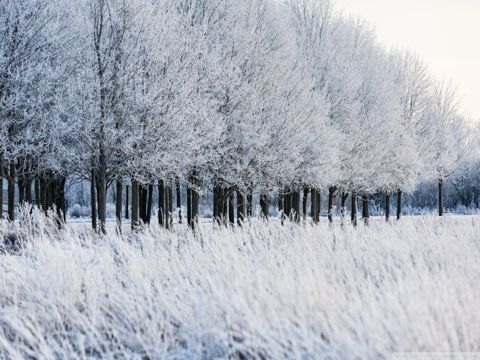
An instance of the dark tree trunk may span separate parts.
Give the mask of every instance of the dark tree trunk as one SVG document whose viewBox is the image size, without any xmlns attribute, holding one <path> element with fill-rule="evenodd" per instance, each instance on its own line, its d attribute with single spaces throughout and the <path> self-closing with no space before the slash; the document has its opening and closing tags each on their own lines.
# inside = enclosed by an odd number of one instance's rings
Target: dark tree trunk
<svg viewBox="0 0 480 360">
<path fill-rule="evenodd" d="M 126 185 L 125 188 L 125 219 L 129 219 L 129 185 Z"/>
<path fill-rule="evenodd" d="M 253 215 L 253 194 L 251 190 L 250 189 L 247 193 L 247 216 L 250 217 Z"/>
<path fill-rule="evenodd" d="M 13 162 L 11 162 L 10 165 L 10 169 L 8 179 L 8 190 L 7 188 L 8 195 L 8 219 L 10 222 L 14 222 L 15 218 L 15 185 L 16 171 L 15 166 Z"/>
<path fill-rule="evenodd" d="M 441 218 L 444 214 L 444 198 L 443 183 L 443 179 L 439 179 L 438 186 L 438 209 L 439 215 Z"/>
<path fill-rule="evenodd" d="M 245 218 L 245 199 L 242 192 L 241 191 L 237 191 L 236 193 L 237 197 L 237 224 L 240 225 L 242 224 Z"/>
<path fill-rule="evenodd" d="M 192 191 L 190 185 L 188 185 L 187 188 L 187 223 L 189 227 L 192 227 Z M 215 221 L 215 216 L 214 219 Z"/>
<path fill-rule="evenodd" d="M 179 224 L 182 224 L 183 218 L 182 220 L 182 215 L 181 196 L 181 190 L 180 181 L 177 177 L 176 184 L 176 202 L 178 214 Z"/>
<path fill-rule="evenodd" d="M 26 182 L 25 195 L 25 199 L 28 204 L 33 204 L 32 189 L 32 184 L 33 180 L 31 179 L 27 179 Z"/>
<path fill-rule="evenodd" d="M 260 198 L 260 200 L 261 214 L 264 219 L 268 220 L 269 214 L 269 210 L 268 195 L 264 193 L 261 193 Z"/>
<path fill-rule="evenodd" d="M 149 183 L 148 188 L 147 206 L 146 217 L 146 223 L 149 224 L 151 223 L 152 203 L 153 201 L 153 185 Z"/>
<path fill-rule="evenodd" d="M 352 207 L 351 212 L 351 216 L 352 224 L 355 226 L 357 226 L 357 194 L 354 190 L 352 193 L 352 199 L 351 197 L 352 202 L 351 207 Z"/>
<path fill-rule="evenodd" d="M 165 217 L 164 215 L 165 227 L 166 229 L 170 229 L 170 197 L 169 195 L 171 186 L 168 181 L 166 182 L 165 183 L 165 193 L 164 197 L 165 203 Z"/>
<path fill-rule="evenodd" d="M 131 226 L 132 230 L 137 230 L 140 224 L 139 221 L 139 184 L 137 180 L 132 179 L 131 186 Z"/>
<path fill-rule="evenodd" d="M 34 184 L 35 200 L 35 204 L 37 208 L 39 208 L 41 207 L 40 196 L 40 180 L 38 174 L 37 177 L 35 179 Z"/>
<path fill-rule="evenodd" d="M 100 165 L 97 179 L 98 185 L 98 213 L 100 225 L 100 229 L 103 234 L 106 234 L 106 199 L 107 187 L 106 170 L 107 172 L 106 158 L 104 153 L 101 148 L 100 155 Z"/>
<path fill-rule="evenodd" d="M 300 194 L 298 191 L 294 191 L 292 195 L 292 199 L 293 215 L 293 220 L 298 223 L 300 220 Z"/>
<path fill-rule="evenodd" d="M 400 190 L 398 190 L 397 195 L 397 220 L 400 220 L 402 215 L 402 191 Z"/>
<path fill-rule="evenodd" d="M 313 225 L 314 224 L 316 224 L 317 205 L 317 192 L 315 188 L 312 188 L 311 191 L 311 211 L 310 211 Z"/>
<path fill-rule="evenodd" d="M 284 217 L 284 196 L 283 194 L 279 192 L 278 195 L 278 213 L 279 213 L 282 225 L 283 225 Z"/>
<path fill-rule="evenodd" d="M 142 223 L 146 224 L 148 223 L 147 214 L 147 207 L 148 189 L 147 185 L 141 185 L 139 188 L 139 216 L 142 222 Z"/>
<path fill-rule="evenodd" d="M 303 221 L 305 223 L 306 223 L 307 217 L 307 205 L 309 190 L 308 188 L 304 188 L 303 193 L 302 209 Z"/>
<path fill-rule="evenodd" d="M 121 233 L 122 227 L 122 211 L 123 195 L 123 183 L 122 178 L 118 178 L 116 182 L 116 217 L 117 229 L 119 233 Z"/>
<path fill-rule="evenodd" d="M 97 228 L 97 217 L 96 200 L 96 187 L 95 174 L 92 168 L 90 176 L 90 189 L 91 211 L 91 215 L 92 227 L 96 232 Z M 46 187 L 45 180 L 41 180 L 41 201 L 44 211 L 46 211 Z"/>
<path fill-rule="evenodd" d="M 348 197 L 348 193 L 344 192 L 342 192 L 341 197 L 341 213 L 342 219 L 346 217 L 346 209 L 347 211 L 346 205 L 346 201 Z"/>
<path fill-rule="evenodd" d="M 328 219 L 331 224 L 333 221 L 333 210 L 334 196 L 337 189 L 334 187 L 330 187 L 329 189 L 328 208 Z"/>
<path fill-rule="evenodd" d="M 228 211 L 229 223 L 232 225 L 236 224 L 235 223 L 235 211 L 234 196 L 234 192 L 231 188 L 229 191 L 228 198 Z"/>
<path fill-rule="evenodd" d="M 158 221 L 160 226 L 164 226 L 165 224 L 165 220 L 164 222 L 165 216 L 165 188 L 163 180 L 159 180 L 158 189 Z"/>
<path fill-rule="evenodd" d="M 169 208 L 168 206 L 169 220 L 169 228 L 172 229 L 173 227 L 173 188 L 174 184 L 175 183 L 171 182 L 168 187 L 168 202 Z"/>
<path fill-rule="evenodd" d="M 365 192 L 362 196 L 363 205 L 362 206 L 362 215 L 365 225 L 368 225 L 369 223 L 369 194 Z"/>
<path fill-rule="evenodd" d="M 25 203 L 25 187 L 26 185 L 25 180 L 23 176 L 18 176 L 17 183 L 18 187 L 18 191 L 19 201 L 20 206 L 23 206 Z"/>
<path fill-rule="evenodd" d="M 3 158 L 3 154 L 0 153 L 0 223 L 2 222 L 3 218 L 3 199 L 4 181 L 4 177 Z"/>
<path fill-rule="evenodd" d="M 191 193 L 192 201 L 192 217 L 191 226 L 192 230 L 195 230 L 197 225 L 199 222 L 199 213 L 200 199 L 198 191 L 196 190 L 199 185 L 198 181 L 195 178 L 194 181 L 195 188 L 191 188 L 192 194 Z"/>
<path fill-rule="evenodd" d="M 285 216 L 290 220 L 292 220 L 292 216 L 293 216 L 292 212 L 293 204 L 293 197 L 291 192 L 290 189 L 286 189 L 285 192 L 285 200 L 284 204 L 285 212 Z"/>
<path fill-rule="evenodd" d="M 320 223 L 321 207 L 321 192 L 322 191 L 318 190 L 316 192 L 316 210 L 315 221 L 318 225 Z"/>
<path fill-rule="evenodd" d="M 385 196 L 385 214 L 386 222 L 390 222 L 390 208 L 391 196 L 389 191 L 386 191 Z"/>
</svg>

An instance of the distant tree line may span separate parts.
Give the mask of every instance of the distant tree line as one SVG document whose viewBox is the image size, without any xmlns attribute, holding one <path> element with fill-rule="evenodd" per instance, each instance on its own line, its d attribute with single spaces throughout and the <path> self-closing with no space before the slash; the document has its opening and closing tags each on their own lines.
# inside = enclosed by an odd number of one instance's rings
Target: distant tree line
<svg viewBox="0 0 480 360">
<path fill-rule="evenodd" d="M 401 214 L 402 193 L 412 193 L 421 182 L 437 181 L 439 214 L 443 216 L 443 183 L 476 160 L 473 143 L 477 130 L 458 111 L 455 93 L 448 83 L 436 80 L 417 56 L 401 49 L 387 50 L 376 41 L 374 31 L 362 21 L 341 16 L 329 1 L 299 0 L 114 0 L 2 0 L 0 7 L 0 193 L 0 211 L 3 215 L 3 178 L 7 183 L 7 219 L 14 222 L 16 204 L 35 203 L 44 210 L 55 208 L 61 216 L 65 214 L 65 184 L 72 179 L 90 181 L 92 227 L 106 232 L 107 189 L 115 189 L 118 228 L 126 211 L 123 199 L 129 202 L 132 227 L 151 221 L 152 209 L 157 209 L 159 223 L 169 228 L 180 184 L 186 184 L 187 223 L 194 228 L 199 216 L 200 196 L 210 191 L 213 196 L 213 216 L 219 223 L 241 221 L 252 215 L 254 191 L 260 193 L 259 202 L 263 217 L 268 217 L 271 203 L 276 201 L 283 218 L 298 221 L 310 211 L 314 223 L 319 221 L 321 191 L 327 192 L 328 214 L 332 221 L 334 201 L 340 200 L 343 215 L 350 194 L 352 223 L 357 224 L 357 198 L 363 205 L 363 216 L 368 222 L 370 194 L 384 192 L 386 216 L 389 221 L 391 197 L 396 197 L 397 217 Z"/>
</svg>

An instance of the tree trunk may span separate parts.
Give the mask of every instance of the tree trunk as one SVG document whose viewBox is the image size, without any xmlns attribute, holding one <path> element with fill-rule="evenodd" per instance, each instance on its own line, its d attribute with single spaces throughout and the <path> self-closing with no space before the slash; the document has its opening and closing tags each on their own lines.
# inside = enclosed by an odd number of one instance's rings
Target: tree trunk
<svg viewBox="0 0 480 360">
<path fill-rule="evenodd" d="M 240 191 L 238 191 L 236 192 L 237 196 L 237 224 L 240 225 L 242 224 L 245 218 L 245 199 L 242 192 Z"/>
<path fill-rule="evenodd" d="M 346 205 L 346 201 L 348 197 L 348 193 L 344 192 L 342 192 L 341 197 L 341 215 L 343 220 L 346 216 L 346 209 L 347 211 Z"/>
<path fill-rule="evenodd" d="M 278 213 L 280 217 L 282 225 L 283 225 L 284 217 L 284 196 L 279 190 L 278 197 Z"/>
<path fill-rule="evenodd" d="M 303 193 L 302 209 L 303 221 L 305 223 L 306 223 L 307 217 L 307 205 L 309 190 L 308 188 L 304 188 Z"/>
<path fill-rule="evenodd" d="M 329 189 L 328 208 L 328 219 L 331 224 L 333 221 L 333 207 L 334 197 L 336 189 L 335 187 L 330 187 Z"/>
<path fill-rule="evenodd" d="M 0 153 L 0 225 L 3 220 L 3 199 L 4 181 L 4 177 L 3 158 L 3 154 Z"/>
<path fill-rule="evenodd" d="M 165 188 L 163 180 L 159 180 L 158 185 L 158 221 L 160 226 L 164 226 L 165 224 L 164 220 L 165 216 Z"/>
<path fill-rule="evenodd" d="M 260 200 L 261 214 L 264 219 L 268 220 L 269 214 L 269 208 L 268 199 L 268 195 L 264 193 L 261 193 L 260 198 Z"/>
<path fill-rule="evenodd" d="M 142 223 L 147 224 L 148 221 L 147 216 L 147 205 L 148 191 L 148 187 L 145 185 L 140 185 L 139 188 L 139 216 Z"/>
<path fill-rule="evenodd" d="M 234 200 L 234 192 L 231 188 L 229 191 L 228 200 L 228 207 L 229 223 L 232 225 L 236 224 L 235 223 L 235 210 L 234 205 L 235 207 Z"/>
<path fill-rule="evenodd" d="M 318 190 L 316 192 L 316 211 L 315 220 L 318 225 L 320 223 L 321 209 L 321 192 L 322 191 Z"/>
<path fill-rule="evenodd" d="M 293 204 L 293 197 L 291 192 L 290 189 L 286 189 L 285 191 L 285 195 L 284 200 L 285 198 L 284 206 L 285 216 L 290 220 L 292 220 L 292 216 L 293 216 L 292 212 Z"/>
<path fill-rule="evenodd" d="M 10 165 L 10 170 L 8 180 L 8 190 L 7 188 L 8 196 L 8 219 L 10 222 L 14 222 L 15 218 L 15 185 L 16 171 L 15 166 L 13 162 L 11 162 Z"/>
<path fill-rule="evenodd" d="M 386 222 L 390 222 L 390 204 L 391 196 L 389 191 L 386 191 L 385 196 L 385 214 Z"/>
<path fill-rule="evenodd" d="M 298 191 L 294 191 L 292 195 L 292 199 L 293 215 L 293 219 L 297 224 L 300 220 L 300 194 Z"/>
<path fill-rule="evenodd" d="M 106 161 L 106 157 L 104 153 L 101 148 L 100 155 L 100 165 L 97 178 L 98 186 L 98 213 L 100 225 L 100 229 L 103 234 L 106 234 L 106 197 L 107 189 L 106 176 L 107 166 Z"/>
<path fill-rule="evenodd" d="M 96 232 L 97 228 L 97 223 L 96 192 L 96 187 L 95 174 L 93 169 L 91 170 L 90 187 L 90 192 L 91 198 L 90 196 L 91 204 L 91 215 L 92 227 Z M 41 180 L 41 200 L 44 211 L 46 211 L 46 187 L 45 180 Z"/>
<path fill-rule="evenodd" d="M 444 214 L 444 198 L 443 183 L 443 179 L 439 179 L 438 186 L 438 209 L 439 215 L 441 218 Z"/>
<path fill-rule="evenodd" d="M 171 182 L 168 187 L 168 205 L 169 223 L 169 229 L 173 229 L 173 186 L 174 186 L 173 182 Z"/>
<path fill-rule="evenodd" d="M 120 234 L 121 233 L 122 227 L 122 211 L 123 195 L 122 197 L 123 189 L 123 182 L 122 178 L 118 178 L 116 182 L 116 218 L 117 230 Z"/>
<path fill-rule="evenodd" d="M 180 181 L 177 177 L 176 184 L 176 202 L 178 214 L 179 224 L 182 224 L 182 216 L 181 197 L 181 190 Z"/>
<path fill-rule="evenodd" d="M 131 226 L 132 230 L 137 230 L 139 225 L 139 184 L 137 180 L 132 179 L 131 186 Z"/>
<path fill-rule="evenodd" d="M 316 224 L 317 205 L 317 192 L 315 188 L 312 188 L 311 191 L 311 211 L 310 211 L 313 225 L 314 224 Z"/>
<path fill-rule="evenodd" d="M 38 174 L 35 178 L 34 184 L 35 200 L 35 204 L 37 208 L 39 208 L 41 207 L 40 196 L 40 180 Z M 82 202 L 83 200 L 83 195 L 82 197 Z M 83 190 L 82 191 L 83 193 Z"/>
<path fill-rule="evenodd" d="M 32 184 L 33 180 L 31 178 L 26 180 L 25 195 L 25 199 L 28 204 L 33 204 L 32 189 Z"/>
<path fill-rule="evenodd" d="M 253 195 L 252 190 L 249 190 L 247 193 L 247 216 L 251 217 L 253 213 Z"/>
<path fill-rule="evenodd" d="M 192 227 L 192 191 L 190 185 L 187 185 L 187 223 L 189 227 Z M 215 216 L 213 220 L 215 221 Z"/>
<path fill-rule="evenodd" d="M 153 185 L 149 183 L 148 188 L 147 206 L 146 215 L 146 223 L 149 224 L 151 223 L 152 203 L 153 201 Z"/>
<path fill-rule="evenodd" d="M 23 206 L 25 203 L 25 187 L 26 185 L 25 180 L 23 176 L 18 176 L 17 180 L 18 192 L 18 197 L 19 195 L 18 201 L 20 206 Z"/>
<path fill-rule="evenodd" d="M 400 220 L 402 215 L 402 191 L 400 190 L 398 190 L 397 195 L 397 220 Z"/>
<path fill-rule="evenodd" d="M 129 185 L 126 185 L 125 188 L 125 219 L 129 219 Z"/>
<path fill-rule="evenodd" d="M 194 180 L 195 188 L 191 188 L 192 194 L 191 193 L 192 201 L 192 219 L 191 226 L 192 230 L 195 230 L 197 225 L 199 222 L 199 213 L 200 199 L 198 191 L 196 190 L 197 186 L 199 186 L 198 182 L 195 178 Z"/>
<path fill-rule="evenodd" d="M 352 202 L 351 207 L 352 207 L 351 212 L 351 216 L 352 224 L 355 226 L 357 226 L 357 194 L 354 190 L 352 193 L 352 199 L 351 197 Z"/>
<path fill-rule="evenodd" d="M 165 196 L 164 194 L 165 208 L 164 221 L 165 227 L 167 230 L 170 229 L 170 203 L 169 205 L 170 198 L 169 194 L 170 192 L 170 188 L 171 186 L 168 181 L 166 182 L 165 183 Z"/>
<path fill-rule="evenodd" d="M 369 223 L 369 194 L 365 192 L 362 196 L 363 205 L 362 208 L 362 215 L 365 225 L 368 225 Z"/>
</svg>

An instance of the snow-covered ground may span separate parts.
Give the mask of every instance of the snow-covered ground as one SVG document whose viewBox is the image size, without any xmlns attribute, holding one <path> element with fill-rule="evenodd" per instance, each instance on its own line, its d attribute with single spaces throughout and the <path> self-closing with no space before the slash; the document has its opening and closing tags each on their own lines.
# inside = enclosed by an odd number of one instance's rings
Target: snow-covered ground
<svg viewBox="0 0 480 360">
<path fill-rule="evenodd" d="M 480 217 L 413 217 L 388 225 L 381 221 L 372 221 L 369 227 L 328 226 L 325 221 L 318 227 L 289 225 L 283 227 L 275 221 L 266 224 L 255 221 L 238 229 L 212 229 L 212 224 L 204 224 L 196 236 L 187 231 L 166 232 L 154 226 L 142 233 L 102 237 L 92 234 L 87 226 L 69 225 L 59 232 L 52 222 L 36 215 L 33 220 L 16 225 L 16 229 L 0 229 L 0 235 L 12 242 L 14 233 L 23 246 L 11 246 L 0 258 L 0 358 L 74 358 L 101 357 L 193 359 L 227 358 L 242 359 L 265 358 L 293 358 L 372 359 L 389 357 L 393 352 L 480 352 Z"/>
</svg>

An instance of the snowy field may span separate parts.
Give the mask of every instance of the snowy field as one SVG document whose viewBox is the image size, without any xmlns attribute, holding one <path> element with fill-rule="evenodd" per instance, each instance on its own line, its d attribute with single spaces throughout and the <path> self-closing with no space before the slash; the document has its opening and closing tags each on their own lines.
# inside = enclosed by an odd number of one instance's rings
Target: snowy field
<svg viewBox="0 0 480 360">
<path fill-rule="evenodd" d="M 12 359 L 27 358 L 139 358 L 196 359 L 200 358 L 263 359 L 301 358 L 364 359 L 390 358 L 394 352 L 480 352 L 480 217 L 426 217 L 406 218 L 392 226 L 374 220 L 369 227 L 335 226 L 331 228 L 324 222 L 319 227 L 290 225 L 282 227 L 278 222 L 246 224 L 241 230 L 212 230 L 211 224 L 204 224 L 196 237 L 186 231 L 166 232 L 154 226 L 144 233 L 102 237 L 92 234 L 86 227 L 74 224 L 59 232 L 53 224 L 37 215 L 16 229 L 0 229 L 1 235 L 11 243 L 15 231 L 18 245 L 9 247 L 0 258 L 0 357 Z"/>
</svg>

